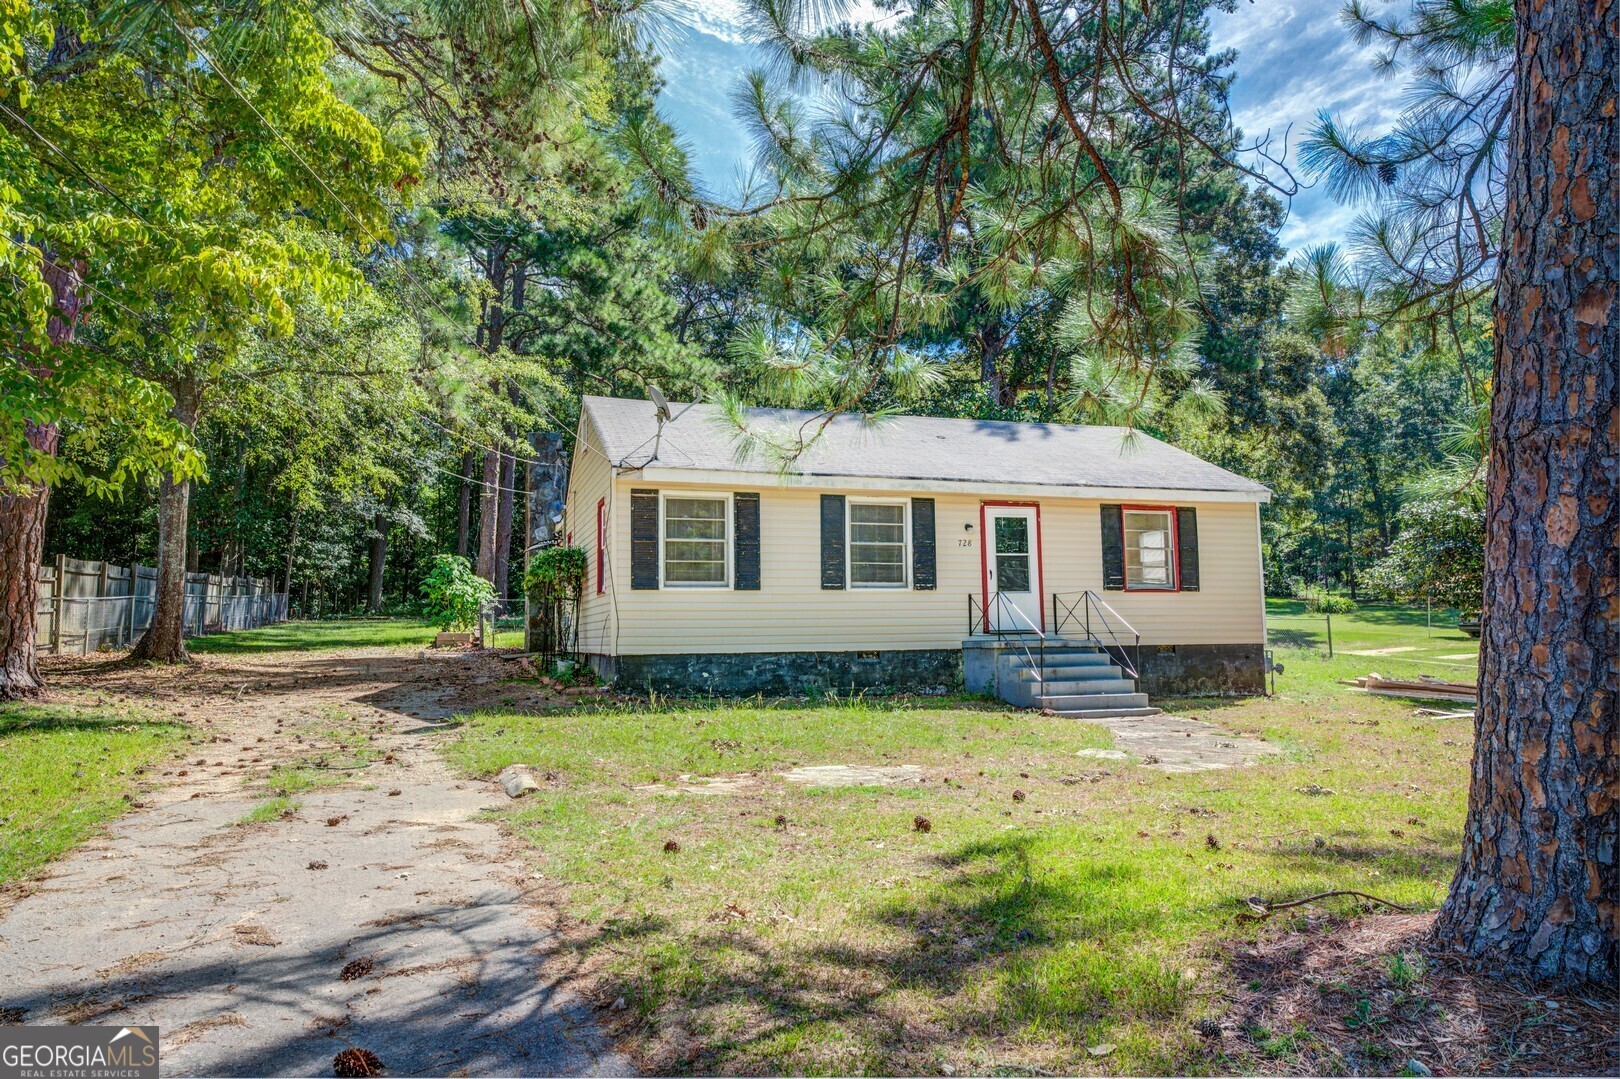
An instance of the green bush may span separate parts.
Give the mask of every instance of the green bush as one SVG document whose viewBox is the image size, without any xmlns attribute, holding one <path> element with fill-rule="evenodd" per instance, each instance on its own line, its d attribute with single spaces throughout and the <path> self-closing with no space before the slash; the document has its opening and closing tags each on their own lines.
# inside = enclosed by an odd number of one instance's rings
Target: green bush
<svg viewBox="0 0 1620 1079">
<path fill-rule="evenodd" d="M 1298 597 L 1303 600 L 1307 611 L 1314 614 L 1347 614 L 1356 610 L 1356 603 L 1347 597 L 1327 590 L 1319 586 L 1307 585 L 1298 589 Z"/>
<path fill-rule="evenodd" d="M 523 578 L 524 589 L 529 598 L 537 603 L 577 601 L 583 589 L 587 566 L 587 554 L 581 547 L 555 546 L 535 552 L 530 556 Z"/>
<path fill-rule="evenodd" d="M 493 603 L 494 591 L 490 583 L 474 574 L 467 559 L 457 555 L 440 554 L 433 557 L 430 570 L 420 586 L 423 597 L 422 613 L 427 620 L 446 631 L 467 631 L 476 627 L 481 610 Z"/>
</svg>

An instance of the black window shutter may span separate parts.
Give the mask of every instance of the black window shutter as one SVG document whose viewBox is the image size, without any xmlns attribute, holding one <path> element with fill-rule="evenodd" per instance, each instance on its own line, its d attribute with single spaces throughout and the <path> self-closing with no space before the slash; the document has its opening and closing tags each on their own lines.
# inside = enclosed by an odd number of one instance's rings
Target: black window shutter
<svg viewBox="0 0 1620 1079">
<path fill-rule="evenodd" d="M 840 590 L 845 588 L 845 497 L 840 495 L 822 494 L 821 499 L 821 587 L 826 590 Z"/>
<path fill-rule="evenodd" d="M 759 590 L 761 586 L 760 563 L 760 494 L 751 492 L 737 492 L 733 497 L 734 535 L 734 588 L 738 590 Z"/>
<path fill-rule="evenodd" d="M 1180 507 L 1176 510 L 1178 543 L 1178 564 L 1179 588 L 1183 591 L 1198 591 L 1200 586 L 1198 538 L 1196 512 L 1193 507 Z"/>
<path fill-rule="evenodd" d="M 1103 504 L 1101 508 L 1101 534 L 1104 590 L 1124 590 L 1126 584 L 1122 508 L 1119 504 Z"/>
<path fill-rule="evenodd" d="M 936 565 L 935 515 L 935 500 L 931 498 L 912 498 L 911 503 L 912 552 L 912 582 L 915 590 L 933 590 L 937 588 Z"/>
<path fill-rule="evenodd" d="M 659 588 L 659 498 L 657 490 L 631 490 L 631 589 L 636 590 L 655 590 Z"/>
</svg>

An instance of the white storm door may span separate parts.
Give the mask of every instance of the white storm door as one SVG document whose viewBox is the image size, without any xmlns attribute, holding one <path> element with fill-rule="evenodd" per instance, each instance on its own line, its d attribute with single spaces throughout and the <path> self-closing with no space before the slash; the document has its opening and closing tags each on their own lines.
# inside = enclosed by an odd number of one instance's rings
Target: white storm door
<svg viewBox="0 0 1620 1079">
<path fill-rule="evenodd" d="M 1036 508 L 988 506 L 984 508 L 985 530 L 985 586 L 988 599 L 988 621 L 992 631 L 1034 633 L 1043 629 L 1038 526 Z"/>
</svg>

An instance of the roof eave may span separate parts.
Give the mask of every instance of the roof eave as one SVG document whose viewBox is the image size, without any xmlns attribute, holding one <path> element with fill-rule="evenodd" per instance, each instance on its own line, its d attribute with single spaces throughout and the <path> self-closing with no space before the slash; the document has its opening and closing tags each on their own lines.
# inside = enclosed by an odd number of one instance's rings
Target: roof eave
<svg viewBox="0 0 1620 1079">
<path fill-rule="evenodd" d="M 1111 486 L 993 482 L 915 477 L 848 476 L 797 472 L 783 473 L 722 469 L 698 469 L 649 464 L 636 468 L 620 468 L 618 475 L 633 475 L 640 481 L 764 487 L 864 490 L 895 490 L 949 493 L 991 493 L 1001 495 L 1119 500 L 1179 498 L 1192 501 L 1252 503 L 1269 503 L 1271 490 L 1257 485 L 1251 488 L 1221 489 L 1157 486 Z"/>
</svg>

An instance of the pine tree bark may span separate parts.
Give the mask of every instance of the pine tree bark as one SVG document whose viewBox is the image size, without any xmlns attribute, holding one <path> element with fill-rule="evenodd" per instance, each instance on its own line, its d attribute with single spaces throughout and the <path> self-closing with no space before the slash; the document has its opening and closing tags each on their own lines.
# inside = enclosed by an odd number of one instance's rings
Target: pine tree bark
<svg viewBox="0 0 1620 1079">
<path fill-rule="evenodd" d="M 131 651 L 131 660 L 167 663 L 184 663 L 188 659 L 184 636 L 187 560 L 187 529 L 189 509 L 190 480 L 178 481 L 166 474 L 160 481 L 158 518 L 159 528 L 155 606 L 152 622 Z M 189 430 L 194 429 L 199 409 L 199 391 L 195 380 L 188 377 L 171 388 L 176 400 L 171 415 Z"/>
<path fill-rule="evenodd" d="M 1617 223 L 1616 41 L 1620 41 L 1620 5 L 1600 0 L 1517 0 L 1516 69 L 1503 252 L 1498 273 L 1483 623 L 1475 749 L 1461 863 L 1435 925 L 1437 940 L 1496 969 L 1567 982 L 1591 980 L 1613 986 L 1620 970 L 1620 721 L 1617 717 L 1616 657 L 1620 599 L 1615 550 L 1620 533 L 1620 395 L 1619 230 Z"/>
<path fill-rule="evenodd" d="M 42 560 L 50 490 L 44 483 L 28 483 L 15 490 L 0 489 L 0 591 L 0 701 L 35 697 L 44 689 L 37 658 L 36 611 L 38 600 L 38 567 Z M 81 289 L 84 266 L 71 260 L 61 263 L 48 259 L 42 264 L 42 275 L 52 291 L 55 311 L 47 321 L 47 337 L 53 346 L 71 344 L 82 309 Z M 55 423 L 38 424 L 25 422 L 24 435 L 32 450 L 54 457 L 60 448 L 60 430 Z M 54 371 L 48 356 L 30 367 L 36 378 L 49 378 Z"/>
<path fill-rule="evenodd" d="M 383 600 L 384 568 L 387 550 L 388 527 L 389 523 L 385 512 L 379 510 L 374 517 L 370 542 L 370 555 L 367 610 L 372 614 L 382 614 Z"/>
<path fill-rule="evenodd" d="M 469 449 L 463 455 L 458 495 L 456 551 L 457 556 L 467 558 L 469 550 L 469 535 L 471 508 L 471 492 L 475 477 L 476 457 L 473 451 Z"/>
<path fill-rule="evenodd" d="M 493 583 L 494 571 L 495 539 L 497 520 L 496 498 L 499 481 L 500 455 L 494 451 L 486 451 L 484 457 L 480 496 L 479 519 L 479 541 L 475 572 L 479 576 Z"/>
<path fill-rule="evenodd" d="M 511 453 L 502 453 L 499 472 L 499 484 L 494 559 L 494 574 L 493 583 L 498 607 L 503 613 L 507 606 L 514 509 L 515 475 L 515 459 Z"/>
</svg>

